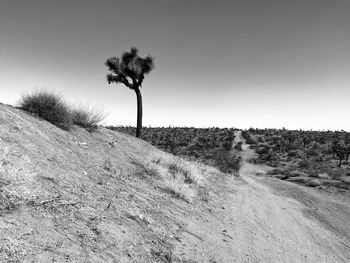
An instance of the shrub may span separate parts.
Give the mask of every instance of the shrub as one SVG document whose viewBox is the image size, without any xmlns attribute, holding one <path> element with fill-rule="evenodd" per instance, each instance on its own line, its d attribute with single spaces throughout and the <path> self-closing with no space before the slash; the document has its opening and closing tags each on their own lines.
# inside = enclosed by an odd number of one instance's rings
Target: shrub
<svg viewBox="0 0 350 263">
<path fill-rule="evenodd" d="M 305 153 L 310 156 L 317 156 L 321 154 L 314 149 L 315 148 L 311 148 L 306 150 L 305 149 Z"/>
<path fill-rule="evenodd" d="M 257 138 L 258 143 L 264 143 L 265 141 L 263 137 L 260 136 L 258 137 Z"/>
<path fill-rule="evenodd" d="M 234 152 L 233 153 L 229 153 L 222 151 L 217 151 L 217 152 L 213 158 L 215 162 L 215 166 L 218 167 L 221 172 L 227 173 L 238 172 L 241 166 L 241 158 L 238 153 Z"/>
<path fill-rule="evenodd" d="M 245 139 L 247 144 L 257 144 L 257 141 L 252 136 L 249 132 L 245 131 L 242 132 L 242 137 Z"/>
<path fill-rule="evenodd" d="M 284 173 L 282 169 L 274 168 L 276 169 L 269 170 L 267 173 L 267 175 L 273 175 L 284 174 Z"/>
<path fill-rule="evenodd" d="M 234 147 L 234 149 L 238 151 L 242 151 L 242 142 L 241 141 L 237 143 Z"/>
<path fill-rule="evenodd" d="M 288 156 L 292 157 L 296 157 L 298 153 L 297 150 L 289 150 L 287 153 Z"/>
<path fill-rule="evenodd" d="M 92 131 L 97 128 L 98 125 L 107 117 L 103 109 L 104 108 L 96 107 L 91 107 L 87 106 L 79 105 L 75 107 L 74 107 L 72 111 L 72 115 L 73 123 L 88 129 Z"/>
<path fill-rule="evenodd" d="M 265 155 L 264 159 L 267 161 L 276 161 L 278 160 L 278 156 L 277 155 L 273 150 L 274 149 L 271 149 L 267 152 L 269 153 Z"/>
<path fill-rule="evenodd" d="M 24 110 L 38 116 L 59 127 L 65 130 L 69 130 L 72 125 L 72 118 L 70 109 L 67 103 L 63 99 L 62 97 L 55 93 L 43 90 L 37 90 L 31 94 L 27 94 L 22 96 L 19 102 L 19 107 Z"/>
<path fill-rule="evenodd" d="M 240 170 L 241 164 L 241 158 L 238 154 L 234 154 L 231 156 L 226 156 L 225 161 L 225 168 L 223 170 L 227 172 L 238 172 Z"/>
<path fill-rule="evenodd" d="M 310 161 L 306 160 L 302 160 L 298 162 L 298 166 L 303 169 L 307 169 L 311 167 L 311 165 Z"/>
<path fill-rule="evenodd" d="M 259 148 L 256 152 L 257 153 L 260 155 L 266 154 L 270 154 L 269 153 L 271 149 L 271 147 L 267 145 L 262 146 L 264 147 Z"/>
<path fill-rule="evenodd" d="M 344 170 L 341 168 L 328 168 L 327 170 L 327 174 L 332 178 L 330 179 L 338 180 L 343 176 L 346 174 Z"/>
</svg>

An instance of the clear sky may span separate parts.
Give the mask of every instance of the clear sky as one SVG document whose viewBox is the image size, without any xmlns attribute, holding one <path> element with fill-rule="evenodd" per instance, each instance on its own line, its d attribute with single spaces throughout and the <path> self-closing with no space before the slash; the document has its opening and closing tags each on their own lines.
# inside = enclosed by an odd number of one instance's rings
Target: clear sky
<svg viewBox="0 0 350 263">
<path fill-rule="evenodd" d="M 298 129 L 342 129 L 350 131 L 350 0 L 211 0 L 138 0 L 119 1 L 115 0 L 29 0 L 0 0 L 0 72 L 1 102 L 14 104 L 22 93 L 37 88 L 48 88 L 59 92 L 71 102 L 84 102 L 103 106 L 109 114 L 106 124 L 121 125 L 136 125 L 136 95 L 123 85 L 108 85 L 105 77 L 108 72 L 104 64 L 108 57 L 121 54 L 132 46 L 136 46 L 142 55 L 150 54 L 155 57 L 156 68 L 145 79 L 142 90 L 144 106 L 144 125 L 160 126 L 231 127 L 245 128 L 254 127 L 268 127 Z"/>
</svg>

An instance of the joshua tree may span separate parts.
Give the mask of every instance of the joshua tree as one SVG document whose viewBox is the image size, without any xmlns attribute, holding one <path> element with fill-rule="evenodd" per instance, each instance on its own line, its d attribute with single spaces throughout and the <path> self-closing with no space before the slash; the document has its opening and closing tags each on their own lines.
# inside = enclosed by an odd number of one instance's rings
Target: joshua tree
<svg viewBox="0 0 350 263">
<path fill-rule="evenodd" d="M 107 60 L 105 64 L 108 68 L 111 73 L 107 75 L 107 80 L 109 84 L 112 82 L 124 84 L 127 87 L 135 91 L 137 98 L 137 122 L 136 137 L 141 137 L 142 121 L 142 98 L 140 89 L 142 85 L 144 79 L 144 75 L 150 73 L 154 67 L 154 59 L 149 55 L 143 58 L 138 55 L 138 50 L 134 47 L 132 47 L 129 52 L 124 52 L 121 57 L 112 57 Z"/>
</svg>

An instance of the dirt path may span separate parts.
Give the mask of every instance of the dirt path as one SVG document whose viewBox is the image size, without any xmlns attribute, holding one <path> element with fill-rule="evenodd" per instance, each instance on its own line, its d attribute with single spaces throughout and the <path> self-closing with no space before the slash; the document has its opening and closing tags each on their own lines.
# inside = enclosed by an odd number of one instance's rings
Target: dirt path
<svg viewBox="0 0 350 263">
<path fill-rule="evenodd" d="M 305 213 L 307 207 L 302 201 L 280 194 L 267 182 L 254 176 L 258 172 L 267 168 L 252 164 L 246 161 L 254 155 L 254 151 L 250 149 L 244 143 L 242 155 L 243 163 L 240 173 L 240 178 L 232 177 L 221 180 L 216 178 L 215 185 L 212 189 L 215 200 L 207 208 L 211 214 L 204 219 L 189 223 L 186 235 L 181 236 L 182 246 L 177 248 L 176 254 L 198 262 L 328 262 L 350 262 L 350 242 L 348 237 L 329 227 L 316 218 Z M 346 223 L 349 218 L 338 218 L 340 223 Z M 236 138 L 241 138 L 240 132 Z M 317 201 L 317 196 L 313 194 Z"/>
</svg>

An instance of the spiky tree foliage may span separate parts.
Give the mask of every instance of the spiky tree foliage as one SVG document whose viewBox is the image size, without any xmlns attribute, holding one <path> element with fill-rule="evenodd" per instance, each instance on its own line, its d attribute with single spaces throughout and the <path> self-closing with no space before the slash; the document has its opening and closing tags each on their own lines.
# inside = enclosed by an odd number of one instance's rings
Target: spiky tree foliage
<svg viewBox="0 0 350 263">
<path fill-rule="evenodd" d="M 122 83 L 127 87 L 135 91 L 137 99 L 137 122 L 136 137 L 141 137 L 142 121 L 142 98 L 140 89 L 142 85 L 145 75 L 149 73 L 153 70 L 154 66 L 154 59 L 149 55 L 143 58 L 138 55 L 138 49 L 133 47 L 128 51 L 123 53 L 121 57 L 112 57 L 108 59 L 105 64 L 108 68 L 111 73 L 107 75 L 107 79 L 108 83 Z"/>
</svg>

